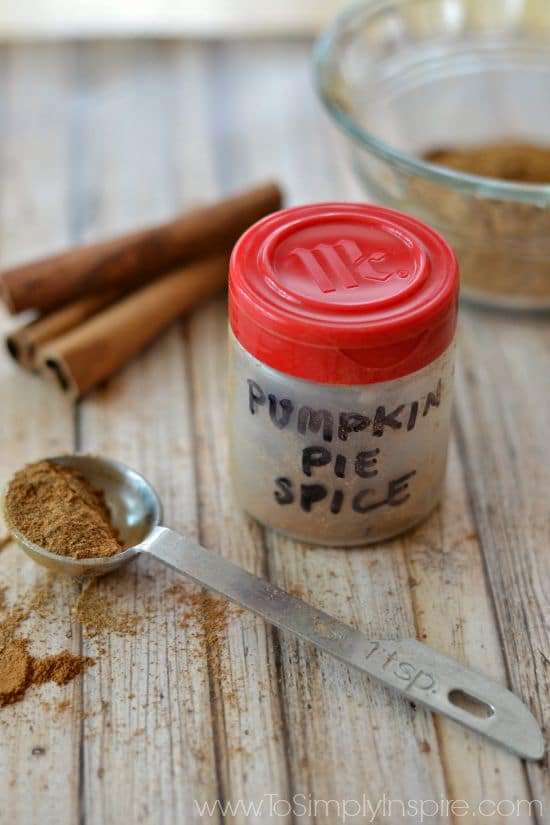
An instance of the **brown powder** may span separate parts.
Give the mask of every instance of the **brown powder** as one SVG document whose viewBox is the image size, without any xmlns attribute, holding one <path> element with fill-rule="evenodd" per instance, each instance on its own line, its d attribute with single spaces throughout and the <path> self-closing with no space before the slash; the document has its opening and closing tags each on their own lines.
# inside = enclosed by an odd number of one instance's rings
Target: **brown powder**
<svg viewBox="0 0 550 825">
<path fill-rule="evenodd" d="M 203 643 L 207 648 L 217 644 L 227 629 L 229 617 L 229 603 L 224 599 L 200 592 L 193 594 L 186 593 L 186 604 L 187 608 L 180 618 L 178 624 L 183 629 L 195 628 L 191 635 Z"/>
<path fill-rule="evenodd" d="M 55 706 L 56 714 L 59 716 L 68 711 L 72 708 L 71 702 L 67 698 L 59 700 Z"/>
<path fill-rule="evenodd" d="M 194 641 L 201 655 L 206 653 L 213 682 L 221 687 L 224 700 L 228 705 L 236 705 L 237 697 L 232 688 L 233 681 L 230 669 L 227 646 L 227 633 L 231 617 L 243 614 L 243 609 L 231 604 L 223 598 L 201 591 L 192 593 L 185 585 L 175 585 L 167 591 L 174 596 L 176 603 L 186 606 L 178 621 L 178 626 L 186 630 L 190 639 Z"/>
<path fill-rule="evenodd" d="M 34 543 L 54 553 L 79 559 L 91 557 L 109 557 L 121 551 L 122 546 L 115 528 L 112 523 L 103 493 L 95 488 L 78 472 L 46 461 L 42 461 L 26 467 L 18 472 L 10 482 L 6 497 L 6 514 L 8 523 Z"/>
<path fill-rule="evenodd" d="M 32 670 L 32 664 L 31 657 L 27 651 L 25 640 L 18 640 L 9 643 L 0 654 L 0 707 L 18 701 L 23 695 L 31 680 Z"/>
<path fill-rule="evenodd" d="M 29 614 L 35 615 L 43 619 L 51 619 L 55 612 L 55 600 L 54 583 L 56 580 L 56 575 L 48 571 L 44 571 L 40 579 L 35 583 L 30 591 L 24 594 L 24 603 Z"/>
<path fill-rule="evenodd" d="M 191 630 L 191 636 L 204 644 L 207 648 L 215 646 L 220 642 L 226 631 L 229 620 L 230 605 L 227 600 L 201 591 L 193 593 L 184 585 L 174 585 L 165 591 L 167 595 L 172 596 L 178 604 L 185 608 L 178 620 L 178 626 L 185 630 Z"/>
<path fill-rule="evenodd" d="M 208 657 L 211 678 L 221 686 L 226 701 L 230 704 L 234 703 L 234 695 L 230 686 L 231 682 L 227 669 L 227 640 L 226 636 L 229 620 L 229 605 L 227 601 L 218 597 L 205 593 L 198 593 L 190 598 L 188 609 L 180 619 L 179 626 L 183 628 L 195 627 L 191 631 L 191 635 Z"/>
<path fill-rule="evenodd" d="M 93 637 L 107 631 L 127 635 L 135 635 L 142 623 L 143 619 L 142 615 L 119 609 L 102 587 L 102 582 L 94 579 L 87 583 L 74 604 L 73 613 L 76 619 L 85 629 L 87 637 Z"/>
<path fill-rule="evenodd" d="M 76 676 L 80 675 L 86 666 L 90 666 L 94 664 L 94 660 L 89 657 L 84 657 L 72 654 L 66 650 L 59 653 L 39 658 L 32 658 L 32 684 L 40 685 L 53 680 L 57 685 L 62 686 L 73 680 Z"/>
<path fill-rule="evenodd" d="M 428 161 L 466 173 L 520 183 L 541 184 L 550 184 L 550 148 L 525 143 L 499 142 L 476 147 L 440 148 L 425 155 Z"/>
<path fill-rule="evenodd" d="M 9 534 L 0 537 L 0 553 L 12 540 L 11 536 Z"/>
<path fill-rule="evenodd" d="M 0 657 L 14 640 L 20 625 L 29 615 L 28 611 L 15 607 L 0 623 Z"/>
<path fill-rule="evenodd" d="M 0 708 L 21 700 L 30 686 L 52 681 L 59 685 L 64 685 L 82 673 L 85 667 L 95 663 L 91 658 L 74 655 L 67 651 L 43 657 L 34 657 L 28 651 L 29 640 L 22 638 L 16 638 L 16 633 L 20 625 L 29 614 L 19 608 L 13 611 L 0 624 Z"/>
<path fill-rule="evenodd" d="M 550 208 L 544 198 L 535 203 L 487 194 L 465 192 L 433 180 L 409 178 L 403 208 L 440 230 L 458 255 L 463 292 L 481 301 L 506 306 L 533 308 L 550 306 Z M 452 169 L 519 183 L 550 183 L 550 148 L 502 141 L 494 144 L 471 148 L 465 147 L 441 148 L 426 154 L 425 159 Z"/>
</svg>

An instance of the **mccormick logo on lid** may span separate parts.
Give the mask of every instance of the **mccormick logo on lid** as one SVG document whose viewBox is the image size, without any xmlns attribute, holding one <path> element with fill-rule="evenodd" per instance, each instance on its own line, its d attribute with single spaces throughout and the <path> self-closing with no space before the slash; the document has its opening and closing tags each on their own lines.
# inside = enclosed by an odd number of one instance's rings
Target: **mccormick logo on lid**
<svg viewBox="0 0 550 825">
<path fill-rule="evenodd" d="M 277 287 L 300 301 L 311 301 L 316 305 L 335 306 L 342 305 L 347 307 L 376 304 L 402 296 L 411 288 L 416 288 L 426 273 L 426 258 L 421 247 L 405 232 L 393 231 L 383 226 L 369 224 L 366 229 L 361 223 L 339 221 L 314 227 L 293 227 L 292 231 L 277 238 L 270 259 L 270 278 Z"/>
<path fill-rule="evenodd" d="M 305 271 L 315 282 L 323 293 L 334 292 L 340 286 L 349 289 L 356 288 L 364 280 L 383 282 L 393 277 L 405 278 L 409 277 L 409 268 L 394 269 L 387 253 L 381 249 L 367 254 L 363 252 L 356 241 L 352 239 L 342 239 L 333 244 L 320 243 L 311 248 L 299 247 L 289 254 L 300 261 Z"/>
</svg>

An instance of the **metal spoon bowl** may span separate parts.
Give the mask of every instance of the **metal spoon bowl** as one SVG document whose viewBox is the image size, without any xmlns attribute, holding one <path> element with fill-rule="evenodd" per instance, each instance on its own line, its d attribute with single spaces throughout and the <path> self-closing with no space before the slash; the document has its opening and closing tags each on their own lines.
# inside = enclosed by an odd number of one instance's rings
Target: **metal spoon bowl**
<svg viewBox="0 0 550 825">
<path fill-rule="evenodd" d="M 378 680 L 414 701 L 477 732 L 526 759 L 537 760 L 543 757 L 545 746 L 539 725 L 523 702 L 506 688 L 414 639 L 374 640 L 262 579 L 256 577 L 213 552 L 161 525 L 161 503 L 153 488 L 140 474 L 117 462 L 87 455 L 66 455 L 45 460 L 79 471 L 95 487 L 103 490 L 114 523 L 120 533 L 125 549 L 114 557 L 77 559 L 52 553 L 31 542 L 7 521 L 8 528 L 27 554 L 35 561 L 56 572 L 79 577 L 103 575 L 117 569 L 144 553 L 153 557 L 199 584 L 250 610 L 276 626 L 319 648 L 330 655 Z"/>
<path fill-rule="evenodd" d="M 76 577 L 97 576 L 112 572 L 137 557 L 139 553 L 138 547 L 162 521 L 162 505 L 156 492 L 143 476 L 119 462 L 90 455 L 63 455 L 45 459 L 50 462 L 78 471 L 95 487 L 102 490 L 113 521 L 125 548 L 122 552 L 111 557 L 78 559 L 53 553 L 33 543 L 9 522 L 4 506 L 4 518 L 13 537 L 33 560 L 54 572 Z"/>
</svg>

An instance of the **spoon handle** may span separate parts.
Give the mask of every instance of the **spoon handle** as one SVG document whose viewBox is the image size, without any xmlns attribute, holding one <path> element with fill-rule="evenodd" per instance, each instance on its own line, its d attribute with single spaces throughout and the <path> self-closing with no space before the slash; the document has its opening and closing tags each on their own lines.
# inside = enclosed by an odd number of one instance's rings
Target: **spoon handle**
<svg viewBox="0 0 550 825">
<path fill-rule="evenodd" d="M 444 715 L 503 746 L 523 758 L 534 760 L 542 758 L 544 751 L 544 741 L 538 724 L 524 703 L 504 687 L 413 639 L 396 640 L 373 640 L 344 623 L 313 607 L 268 582 L 249 573 L 218 555 L 164 527 L 157 527 L 138 549 L 149 554 L 173 569 L 209 589 L 250 610 L 274 625 L 294 635 L 403 694 L 409 701 L 424 705 L 432 711 Z"/>
</svg>

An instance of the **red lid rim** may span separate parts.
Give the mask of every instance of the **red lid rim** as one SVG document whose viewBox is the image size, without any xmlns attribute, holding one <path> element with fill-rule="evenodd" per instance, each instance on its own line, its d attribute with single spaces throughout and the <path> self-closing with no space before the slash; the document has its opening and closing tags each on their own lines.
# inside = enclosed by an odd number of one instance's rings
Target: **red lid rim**
<svg viewBox="0 0 550 825">
<path fill-rule="evenodd" d="M 392 333 L 397 336 L 402 325 L 410 325 L 413 320 L 420 323 L 426 318 L 435 315 L 440 305 L 452 300 L 457 291 L 458 277 L 458 265 L 456 257 L 448 242 L 434 229 L 412 217 L 386 207 L 367 207 L 391 224 L 405 224 L 418 229 L 430 237 L 450 263 L 451 271 L 443 289 L 426 302 L 417 306 L 413 312 L 405 307 L 400 312 L 398 308 L 391 317 Z M 321 202 L 315 204 L 290 208 L 265 217 L 252 226 L 238 241 L 231 256 L 230 265 L 229 294 L 235 296 L 234 276 L 244 247 L 249 241 L 251 231 L 259 233 L 273 223 L 278 223 L 281 215 L 287 215 L 290 219 L 268 236 L 268 244 L 275 233 L 300 226 L 304 215 L 321 213 L 322 222 L 327 222 L 331 219 L 350 216 L 363 217 L 365 205 L 360 203 Z M 254 309 L 261 309 L 265 319 L 276 325 L 281 318 L 281 313 L 265 296 L 250 289 L 250 285 L 244 278 L 239 284 L 238 292 L 250 305 L 249 312 L 244 305 L 240 308 L 252 319 L 256 313 Z M 354 321 L 349 313 L 346 318 L 346 326 L 349 336 L 344 333 L 345 338 L 357 336 L 374 337 L 387 329 L 388 319 L 369 319 L 368 325 L 363 317 Z M 307 327 L 298 340 L 307 340 L 320 346 L 326 345 L 326 325 L 322 322 L 317 323 L 308 319 Z M 303 319 L 300 312 L 289 305 L 285 307 L 285 319 L 293 317 L 298 324 Z M 265 257 L 265 244 L 261 245 L 259 255 Z M 291 341 L 293 337 L 281 332 L 281 336 Z M 321 337 L 311 334 L 316 328 Z M 364 345 L 364 339 L 356 345 Z M 353 345 L 350 340 L 346 345 Z"/>
<path fill-rule="evenodd" d="M 286 364 L 289 374 L 304 377 L 321 375 L 329 383 L 336 351 L 361 351 L 387 349 L 411 340 L 411 353 L 419 334 L 430 334 L 430 343 L 412 365 L 416 369 L 439 356 L 450 342 L 456 326 L 458 282 L 458 263 L 450 245 L 438 232 L 415 218 L 387 208 L 356 203 L 323 202 L 284 210 L 264 218 L 249 229 L 236 244 L 231 257 L 229 286 L 230 320 L 235 335 L 251 354 L 277 369 Z M 330 276 L 330 285 L 312 284 L 318 275 L 311 268 L 312 253 L 322 258 L 321 277 Z M 342 261 L 341 247 L 348 256 L 350 243 L 362 253 L 360 257 Z M 295 343 L 300 349 L 308 365 L 297 364 L 291 349 Z M 318 367 L 312 362 L 323 357 L 324 348 L 331 368 Z M 396 263 L 404 262 L 405 269 L 391 268 Z M 337 374 L 333 383 L 344 383 Z"/>
</svg>

